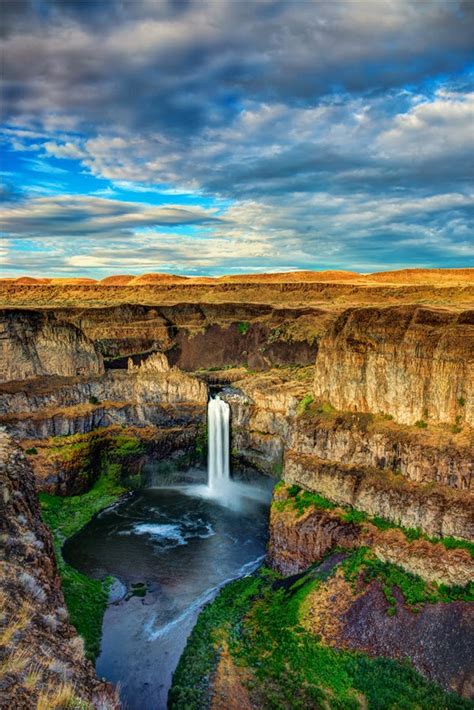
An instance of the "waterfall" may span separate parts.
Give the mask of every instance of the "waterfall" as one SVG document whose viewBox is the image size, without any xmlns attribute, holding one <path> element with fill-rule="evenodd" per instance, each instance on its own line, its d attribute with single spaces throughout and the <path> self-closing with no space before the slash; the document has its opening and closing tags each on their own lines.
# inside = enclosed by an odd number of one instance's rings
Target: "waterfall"
<svg viewBox="0 0 474 710">
<path fill-rule="evenodd" d="M 229 430 L 230 408 L 227 402 L 221 400 L 217 394 L 216 397 L 209 400 L 208 407 L 208 487 L 216 493 L 224 492 L 227 484 L 230 479 L 229 458 Z"/>
</svg>

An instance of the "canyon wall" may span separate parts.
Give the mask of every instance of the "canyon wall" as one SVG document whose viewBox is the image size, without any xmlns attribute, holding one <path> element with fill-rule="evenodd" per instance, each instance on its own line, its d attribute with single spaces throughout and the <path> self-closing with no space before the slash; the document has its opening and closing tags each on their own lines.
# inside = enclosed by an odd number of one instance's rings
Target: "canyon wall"
<svg viewBox="0 0 474 710">
<path fill-rule="evenodd" d="M 315 370 L 314 387 L 315 396 L 328 401 L 339 410 L 360 411 L 390 414 L 399 422 L 412 424 L 420 420 L 453 423 L 457 420 L 474 426 L 474 310 L 457 313 L 423 308 L 414 305 L 404 307 L 347 309 L 333 322 L 320 340 Z"/>
<path fill-rule="evenodd" d="M 49 531 L 42 522 L 32 472 L 23 453 L 4 432 L 0 430 L 1 539 L 1 557 L 0 594 L 3 618 L 2 631 L 2 679 L 0 687 L 0 707 L 11 708 L 51 707 L 89 705 L 94 707 L 119 708 L 119 703 L 115 692 L 111 686 L 97 679 L 93 666 L 84 656 L 83 642 L 69 622 L 55 561 L 52 537 Z"/>
<path fill-rule="evenodd" d="M 139 289 L 105 288 L 74 287 L 61 303 L 57 286 L 35 286 L 35 299 L 52 298 L 55 310 L 4 310 L 0 316 L 0 422 L 27 452 L 27 460 L 2 433 L 6 476 L 4 490 L 7 553 L 12 572 L 0 581 L 6 591 L 13 626 L 22 621 L 12 637 L 22 651 L 32 635 L 31 647 L 60 660 L 79 696 L 87 700 L 110 693 L 79 654 L 79 644 L 66 620 L 50 539 L 40 521 L 34 489 L 68 495 L 88 489 L 96 479 L 104 454 L 113 462 L 124 462 L 134 472 L 145 455 L 153 460 L 196 449 L 205 450 L 205 422 L 209 383 L 221 383 L 232 412 L 232 456 L 284 481 L 286 493 L 276 492 L 271 514 L 269 560 L 273 567 L 286 575 L 300 572 L 335 548 L 369 547 L 380 560 L 393 563 L 429 582 L 463 586 L 474 574 L 469 551 L 457 547 L 474 538 L 473 462 L 474 386 L 473 379 L 474 313 L 465 309 L 469 286 L 453 289 L 459 297 L 456 307 L 442 308 L 450 290 L 440 288 L 435 309 L 411 304 L 410 297 L 420 299 L 428 293 L 418 286 L 401 291 L 392 286 L 361 288 L 347 285 L 278 283 L 271 286 L 225 284 L 216 304 L 214 287 L 169 286 L 158 289 L 164 300 L 139 302 Z M 299 489 L 314 496 L 305 510 L 287 506 L 288 496 Z M 21 678 L 8 691 L 20 704 L 28 697 Z M 38 692 L 52 693 L 50 668 L 42 659 L 44 680 Z M 456 538 L 450 550 L 426 536 Z M 23 306 L 27 291 L 6 288 Z M 382 290 L 387 306 L 372 305 Z M 85 306 L 73 300 L 79 295 L 91 303 Z M 19 598 L 21 615 L 9 602 Z M 352 307 L 359 297 L 365 307 Z M 201 296 L 210 303 L 195 303 Z"/>
<path fill-rule="evenodd" d="M 82 331 L 70 323 L 60 320 L 48 313 L 24 311 L 2 311 L 0 315 L 0 381 L 19 380 L 38 376 L 55 375 L 67 376 L 76 375 L 96 375 L 104 371 L 103 362 L 93 343 L 86 337 Z"/>
</svg>

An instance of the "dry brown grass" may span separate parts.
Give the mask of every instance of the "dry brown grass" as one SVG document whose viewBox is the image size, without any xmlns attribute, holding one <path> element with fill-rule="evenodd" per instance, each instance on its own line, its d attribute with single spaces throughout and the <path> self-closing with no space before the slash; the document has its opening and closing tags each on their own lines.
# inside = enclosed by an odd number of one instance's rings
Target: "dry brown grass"
<svg viewBox="0 0 474 710">
<path fill-rule="evenodd" d="M 321 636 L 322 640 L 328 645 L 336 645 L 342 628 L 342 617 L 348 610 L 357 596 L 352 589 L 349 583 L 345 580 L 342 570 L 338 569 L 335 575 L 328 580 L 324 584 L 318 585 L 308 594 L 301 606 L 300 613 L 301 624 L 310 633 Z"/>
<path fill-rule="evenodd" d="M 30 649 L 18 648 L 13 651 L 5 658 L 0 663 L 0 678 L 8 675 L 21 673 L 32 660 Z"/>
<path fill-rule="evenodd" d="M 56 686 L 49 686 L 39 694 L 37 701 L 36 710 L 51 710 L 67 708 L 82 707 L 92 707 L 80 702 L 79 698 L 76 697 L 73 685 L 69 683 L 62 683 Z"/>
<path fill-rule="evenodd" d="M 351 272 L 296 272 L 280 274 L 245 275 L 234 278 L 190 278 L 159 274 L 145 274 L 125 281 L 128 277 L 120 277 L 114 284 L 113 277 L 105 283 L 79 279 L 62 280 L 58 279 L 44 280 L 26 277 L 21 280 L 0 279 L 0 306 L 42 308 L 57 305 L 61 307 L 91 307 L 139 303 L 143 305 L 168 305 L 182 303 L 253 303 L 289 306 L 311 306 L 334 310 L 351 306 L 362 306 L 415 304 L 458 309 L 471 308 L 474 301 L 474 269 L 435 269 L 431 270 L 407 270 L 366 275 L 355 274 Z"/>
<path fill-rule="evenodd" d="M 31 691 L 37 689 L 42 679 L 43 675 L 43 667 L 39 663 L 35 663 L 29 670 L 23 681 L 24 687 Z"/>
<path fill-rule="evenodd" d="M 8 646 L 9 644 L 16 634 L 24 629 L 31 623 L 32 611 L 31 605 L 27 602 L 23 602 L 16 616 L 12 618 L 9 623 L 5 623 L 6 619 L 6 613 L 2 621 L 2 626 L 0 629 L 0 646 Z M 2 594 L 3 600 L 0 598 L 0 602 L 3 609 L 6 609 L 6 598 L 4 594 Z"/>
</svg>

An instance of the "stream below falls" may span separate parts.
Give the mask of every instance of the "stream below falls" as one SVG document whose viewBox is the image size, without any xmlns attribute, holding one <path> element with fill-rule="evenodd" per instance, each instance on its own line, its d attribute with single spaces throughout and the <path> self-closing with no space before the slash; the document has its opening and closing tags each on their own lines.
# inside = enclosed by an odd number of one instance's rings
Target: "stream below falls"
<svg viewBox="0 0 474 710">
<path fill-rule="evenodd" d="M 130 710 L 160 710 L 166 707 L 172 676 L 200 610 L 228 582 L 251 572 L 262 563 L 265 549 L 272 482 L 255 474 L 255 482 L 228 481 L 224 498 L 215 497 L 206 484 L 206 471 L 194 471 L 199 482 L 144 489 L 136 492 L 100 514 L 65 544 L 63 552 L 67 562 L 83 573 L 95 578 L 111 575 L 117 579 L 113 586 L 111 600 L 104 617 L 101 652 L 96 663 L 97 675 L 120 685 L 122 702 Z"/>
</svg>

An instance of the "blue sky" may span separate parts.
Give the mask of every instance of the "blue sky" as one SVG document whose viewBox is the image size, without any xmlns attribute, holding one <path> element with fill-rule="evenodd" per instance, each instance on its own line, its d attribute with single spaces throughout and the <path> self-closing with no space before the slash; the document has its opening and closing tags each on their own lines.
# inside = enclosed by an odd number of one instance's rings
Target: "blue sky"
<svg viewBox="0 0 474 710">
<path fill-rule="evenodd" d="M 473 48 L 474 4 L 468 0 L 340 0 L 336 2 L 148 0 L 2 0 L 2 199 L 0 259 L 4 276 L 90 276 L 96 278 L 118 273 L 168 272 L 195 275 L 299 269 L 347 269 L 365 272 L 407 267 L 474 266 L 474 91 Z"/>
</svg>

